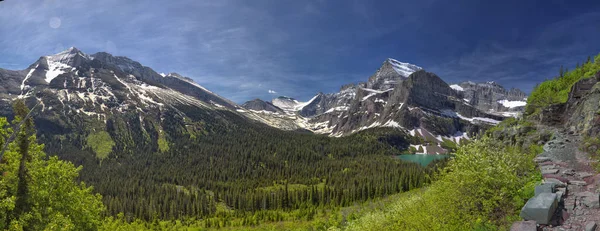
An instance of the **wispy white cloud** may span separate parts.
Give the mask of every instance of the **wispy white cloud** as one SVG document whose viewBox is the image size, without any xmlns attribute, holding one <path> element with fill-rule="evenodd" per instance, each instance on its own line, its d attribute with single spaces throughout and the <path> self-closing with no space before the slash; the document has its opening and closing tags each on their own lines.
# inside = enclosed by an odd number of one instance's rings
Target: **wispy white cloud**
<svg viewBox="0 0 600 231">
<path fill-rule="evenodd" d="M 337 73 L 310 73 L 303 69 L 298 69 L 298 55 L 303 56 L 307 51 L 312 56 L 328 57 L 322 53 L 340 52 L 347 49 L 335 41 L 346 37 L 349 30 L 337 35 L 327 33 L 317 36 L 312 28 L 288 28 L 285 20 L 292 20 L 291 23 L 313 25 L 317 28 L 325 2 L 320 0 L 297 3 L 300 11 L 295 11 L 293 16 L 268 9 L 269 4 L 232 0 L 212 2 L 185 0 L 172 4 L 162 2 L 109 0 L 100 2 L 88 0 L 44 0 L 40 3 L 35 1 L 9 1 L 0 5 L 0 33 L 14 39 L 0 41 L 0 52 L 17 57 L 22 60 L 20 68 L 24 68 L 40 56 L 58 52 L 71 46 L 75 46 L 88 53 L 103 51 L 129 57 L 160 72 L 178 72 L 188 76 L 210 89 L 237 102 L 257 97 L 267 97 L 272 94 L 268 89 L 275 88 L 281 93 L 304 99 L 319 91 L 329 91 L 337 88 L 346 80 L 333 78 L 341 76 L 355 76 L 356 73 L 341 70 Z M 321 57 L 321 64 L 326 66 L 326 59 Z M 306 15 L 316 18 L 307 21 Z M 291 10 L 296 7 L 286 3 Z M 363 73 L 362 78 L 369 76 Z"/>
<path fill-rule="evenodd" d="M 73 45 L 88 53 L 103 51 L 129 57 L 160 72 L 177 72 L 190 77 L 211 90 L 239 103 L 252 98 L 267 98 L 273 95 L 269 90 L 276 89 L 278 93 L 306 100 L 319 91 L 330 92 L 337 90 L 342 84 L 366 80 L 386 57 L 395 57 L 411 63 L 420 54 L 422 63 L 418 63 L 449 81 L 473 80 L 502 80 L 507 83 L 513 83 L 515 78 L 533 84 L 563 64 L 579 53 L 592 54 L 597 51 L 584 51 L 588 46 L 553 47 L 552 41 L 564 39 L 563 34 L 573 33 L 572 44 L 596 44 L 592 40 L 598 41 L 594 27 L 595 15 L 588 15 L 542 27 L 527 45 L 512 46 L 500 41 L 484 41 L 478 47 L 467 43 L 449 32 L 431 31 L 427 19 L 433 14 L 427 9 L 437 5 L 436 0 L 423 0 L 417 4 L 382 2 L 309 0 L 303 1 L 254 1 L 232 0 L 210 1 L 183 0 L 172 2 L 141 0 L 120 1 L 116 0 L 95 1 L 89 0 L 33 0 L 29 1 L 4 1 L 0 6 L 0 33 L 5 39 L 0 40 L 0 63 L 18 64 L 1 66 L 11 68 L 25 68 L 40 56 L 55 53 Z M 448 50 L 452 51 L 454 56 L 434 62 L 427 62 Z M 438 44 L 452 44 L 443 50 L 426 50 L 427 47 L 434 47 Z M 468 52 L 461 51 L 466 47 L 471 47 Z M 572 28 L 583 28 L 574 33 Z M 60 18 L 60 27 L 55 20 Z"/>
<path fill-rule="evenodd" d="M 277 92 L 273 90 L 268 90 L 268 93 L 271 94 L 277 94 Z"/>
</svg>

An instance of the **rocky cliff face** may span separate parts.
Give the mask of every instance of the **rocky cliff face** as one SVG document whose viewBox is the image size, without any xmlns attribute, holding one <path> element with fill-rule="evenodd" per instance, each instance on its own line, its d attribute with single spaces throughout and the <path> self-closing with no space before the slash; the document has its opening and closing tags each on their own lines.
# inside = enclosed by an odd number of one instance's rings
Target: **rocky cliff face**
<svg viewBox="0 0 600 231">
<path fill-rule="evenodd" d="M 516 112 L 522 112 L 526 103 L 527 95 L 520 90 L 515 88 L 508 90 L 494 82 L 477 83 L 468 81 L 458 84 L 451 85 L 451 87 L 459 93 L 461 98 L 462 98 L 468 103 L 483 111 L 495 114 L 511 116 L 516 114 Z"/>
<path fill-rule="evenodd" d="M 332 131 L 335 134 L 344 134 L 375 126 L 387 126 L 398 127 L 410 130 L 418 128 L 426 128 L 437 135 L 452 136 L 467 130 L 466 124 L 492 124 L 503 118 L 482 112 L 460 100 L 457 93 L 450 88 L 444 81 L 434 74 L 421 70 L 410 75 L 407 79 L 402 81 L 393 89 L 389 89 L 384 91 L 362 88 L 357 91 L 357 99 L 353 103 L 348 111 L 343 115 L 343 119 L 338 123 Z"/>
<path fill-rule="evenodd" d="M 387 59 L 377 71 L 364 83 L 344 85 L 339 92 L 326 94 L 320 93 L 307 102 L 302 102 L 286 97 L 280 97 L 273 100 L 273 105 L 279 107 L 289 115 L 296 115 L 301 118 L 299 126 L 317 133 L 323 133 L 335 136 L 342 136 L 373 127 L 396 127 L 411 130 L 422 127 L 427 127 L 439 135 L 450 136 L 471 130 L 473 124 L 482 125 L 492 125 L 507 116 L 515 116 L 522 108 L 521 102 L 526 96 L 523 92 L 517 89 L 506 90 L 501 86 L 493 82 L 485 83 L 466 82 L 459 85 L 449 85 L 434 74 L 425 72 L 418 66 L 391 59 Z"/>
<path fill-rule="evenodd" d="M 104 131 L 109 133 L 114 142 L 117 153 L 127 153 L 136 150 L 158 151 L 160 142 L 164 144 L 182 137 L 198 136 L 209 133 L 214 126 L 222 126 L 229 127 L 241 121 L 254 122 L 245 118 L 254 118 L 255 113 L 244 111 L 241 107 L 195 83 L 190 79 L 175 73 L 161 75 L 151 69 L 125 57 L 113 56 L 107 53 L 99 53 L 87 55 L 74 47 L 55 55 L 40 57 L 37 61 L 24 70 L 16 71 L 0 70 L 0 115 L 11 117 L 11 105 L 14 99 L 24 99 L 30 107 L 37 105 L 35 116 L 36 124 L 40 139 L 52 150 L 62 150 L 65 146 L 81 149 L 87 146 L 87 136 Z M 281 122 L 278 126 L 285 127 Z"/>
<path fill-rule="evenodd" d="M 343 136 L 367 129 L 379 127 L 392 127 L 403 130 L 409 135 L 427 137 L 437 145 L 429 145 L 427 149 L 434 153 L 444 152 L 438 145 L 445 139 L 457 142 L 461 139 L 477 133 L 509 116 L 516 116 L 522 109 L 526 95 L 518 89 L 505 90 L 502 86 L 492 82 L 484 83 L 465 82 L 459 85 L 449 85 L 436 75 L 425 71 L 414 65 L 388 59 L 382 65 L 365 83 L 344 85 L 337 93 L 319 93 L 306 103 L 287 97 L 279 97 L 273 100 L 273 105 L 282 109 L 286 113 L 268 113 L 262 117 L 279 115 L 279 119 L 285 120 L 289 123 L 295 123 L 301 128 L 333 136 Z"/>
<path fill-rule="evenodd" d="M 400 62 L 392 58 L 386 60 L 376 73 L 372 76 L 368 80 L 365 87 L 369 89 L 377 89 L 382 91 L 394 88 L 401 81 L 406 79 L 411 74 L 417 71 L 422 69 L 422 68 L 412 64 Z"/>
<path fill-rule="evenodd" d="M 250 101 L 240 106 L 199 85 L 192 80 L 176 73 L 161 74 L 128 58 L 115 56 L 102 52 L 89 55 L 73 48 L 55 55 L 41 57 L 25 70 L 13 71 L 0 69 L 0 100 L 0 114 L 9 115 L 11 101 L 17 98 L 25 99 L 30 105 L 39 104 L 41 111 L 37 118 L 40 131 L 45 132 L 57 139 L 73 131 L 79 131 L 78 136 L 69 138 L 63 141 L 85 144 L 85 137 L 91 133 L 103 130 L 111 132 L 115 139 L 122 139 L 123 134 L 148 134 L 125 139 L 130 143 L 117 142 L 121 149 L 134 145 L 145 145 L 148 150 L 156 149 L 158 140 L 204 132 L 211 126 L 227 126 L 232 121 L 258 122 L 286 130 L 305 130 L 333 136 L 341 136 L 376 127 L 394 127 L 414 136 L 427 136 L 434 143 L 440 143 L 446 138 L 456 142 L 485 127 L 496 123 L 504 117 L 485 111 L 489 108 L 504 109 L 496 104 L 501 100 L 515 100 L 523 96 L 519 91 L 505 91 L 500 86 L 475 84 L 462 85 L 462 91 L 450 86 L 433 73 L 429 73 L 414 65 L 389 59 L 369 78 L 367 82 L 342 86 L 339 92 L 325 94 L 320 92 L 307 102 L 300 102 L 290 97 L 279 97 L 270 102 L 259 100 Z M 169 133 L 165 127 L 179 126 Z M 427 150 L 439 150 L 433 145 Z"/>
<path fill-rule="evenodd" d="M 600 134 L 600 72 L 593 78 L 582 79 L 573 85 L 569 94 L 567 102 L 563 104 L 556 104 L 542 110 L 540 114 L 536 116 L 536 120 L 543 124 L 551 126 L 559 126 L 564 128 L 572 133 L 593 137 Z"/>
<path fill-rule="evenodd" d="M 277 107 L 270 102 L 266 102 L 260 99 L 254 99 L 243 104 L 242 107 L 243 107 L 249 110 L 260 111 L 276 113 L 284 113 L 284 111 L 278 107 Z"/>
</svg>

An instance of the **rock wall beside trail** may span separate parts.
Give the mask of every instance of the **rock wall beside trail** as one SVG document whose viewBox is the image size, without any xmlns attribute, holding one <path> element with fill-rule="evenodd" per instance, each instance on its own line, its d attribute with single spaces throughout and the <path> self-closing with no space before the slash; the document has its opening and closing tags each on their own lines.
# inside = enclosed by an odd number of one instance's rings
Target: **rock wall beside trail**
<svg viewBox="0 0 600 231">
<path fill-rule="evenodd" d="M 566 103 L 553 105 L 544 109 L 535 119 L 542 124 L 550 126 L 559 126 L 564 128 L 570 132 L 582 135 L 593 136 L 600 134 L 600 72 L 594 77 L 580 80 L 573 85 L 570 92 Z"/>
</svg>

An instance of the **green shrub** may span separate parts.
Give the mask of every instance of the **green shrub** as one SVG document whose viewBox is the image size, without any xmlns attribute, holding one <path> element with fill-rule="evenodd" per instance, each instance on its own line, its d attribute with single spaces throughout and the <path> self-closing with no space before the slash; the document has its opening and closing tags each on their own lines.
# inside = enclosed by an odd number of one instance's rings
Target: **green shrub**
<svg viewBox="0 0 600 231">
<path fill-rule="evenodd" d="M 458 144 L 455 142 L 451 140 L 445 138 L 442 138 L 443 140 L 444 141 L 440 144 L 442 148 L 447 149 L 450 153 L 455 152 L 458 148 Z"/>
<path fill-rule="evenodd" d="M 540 180 L 533 158 L 539 151 L 539 146 L 533 146 L 526 150 L 517 147 L 504 145 L 501 141 L 485 137 L 480 140 L 474 141 L 464 146 L 459 147 L 455 157 L 439 175 L 438 180 L 431 184 L 427 189 L 410 192 L 405 196 L 391 203 L 385 210 L 370 213 L 350 224 L 348 230 L 496 230 L 505 228 L 513 221 L 518 218 L 516 215 L 521 207 L 530 196 L 534 184 Z"/>
</svg>

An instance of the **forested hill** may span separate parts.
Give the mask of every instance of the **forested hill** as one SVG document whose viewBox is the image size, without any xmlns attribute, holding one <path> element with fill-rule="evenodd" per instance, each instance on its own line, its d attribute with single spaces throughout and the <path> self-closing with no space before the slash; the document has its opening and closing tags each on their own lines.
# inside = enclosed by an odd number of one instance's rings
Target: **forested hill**
<svg viewBox="0 0 600 231">
<path fill-rule="evenodd" d="M 94 187 L 94 192 L 101 193 L 105 209 L 104 215 L 112 217 L 121 214 L 123 221 L 181 220 L 194 219 L 204 227 L 230 226 L 232 221 L 243 222 L 248 225 L 280 220 L 301 219 L 311 220 L 321 208 L 328 210 L 421 187 L 428 182 L 434 168 L 424 168 L 416 164 L 393 159 L 412 142 L 404 132 L 392 128 L 368 130 L 343 138 L 333 138 L 319 135 L 282 131 L 262 124 L 252 123 L 234 113 L 220 111 L 217 118 L 202 110 L 185 111 L 194 121 L 204 121 L 183 126 L 172 120 L 165 120 L 163 127 L 166 134 L 181 134 L 173 137 L 161 148 L 156 150 L 142 146 L 127 146 L 134 139 L 144 139 L 150 134 L 142 126 L 127 130 L 119 129 L 120 124 L 132 124 L 140 121 L 135 114 L 123 114 L 123 121 L 115 120 L 107 122 L 107 132 L 97 131 L 85 136 L 81 131 L 69 133 L 62 139 L 39 132 L 39 140 L 46 144 L 45 149 L 48 153 L 83 167 L 78 179 Z M 127 152 L 110 152 L 105 156 L 100 156 L 98 151 L 111 146 Z M 32 114 L 43 113 L 38 106 Z M 82 142 L 64 142 L 68 139 Z M 124 139 L 114 141 L 109 137 Z M 289 211 L 295 211 L 291 217 Z M 177 130 L 186 127 L 185 131 Z"/>
<path fill-rule="evenodd" d="M 49 153 L 59 153 L 60 157 L 84 166 L 81 176 L 82 180 L 94 186 L 96 191 L 102 194 L 109 214 L 125 213 L 126 217 L 150 220 L 155 217 L 168 220 L 188 217 L 205 218 L 217 215 L 223 209 L 239 212 L 266 210 L 312 209 L 325 206 L 346 206 L 361 201 L 409 190 L 421 186 L 428 181 L 427 175 L 432 172 L 417 165 L 393 160 L 393 155 L 399 154 L 400 150 L 393 147 L 408 147 L 403 133 L 392 129 L 385 131 L 368 131 L 341 139 L 283 131 L 261 125 L 248 124 L 243 121 L 236 121 L 237 115 L 223 113 L 224 117 L 233 122 L 227 126 L 210 126 L 210 132 L 178 137 L 169 144 L 169 149 L 163 152 L 148 153 L 143 150 L 136 150 L 126 154 L 111 154 L 108 159 L 98 160 L 88 147 L 82 151 L 75 147 L 49 147 Z M 132 138 L 144 135 L 133 133 Z M 173 127 L 166 126 L 167 133 Z"/>
</svg>

